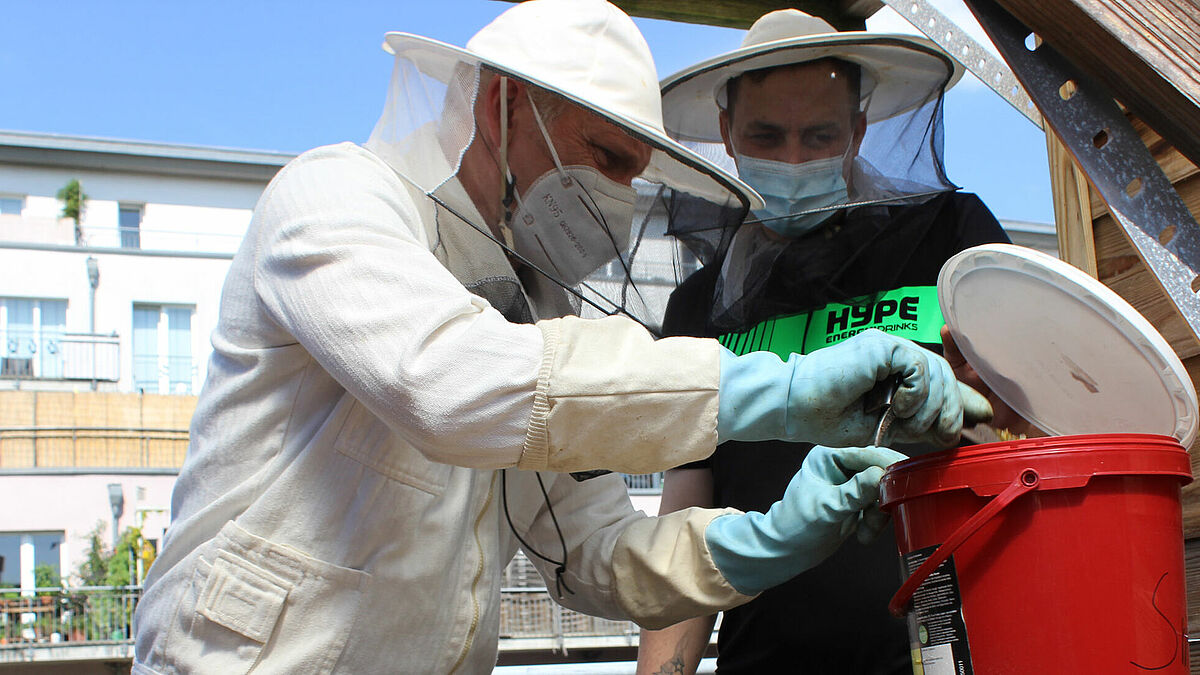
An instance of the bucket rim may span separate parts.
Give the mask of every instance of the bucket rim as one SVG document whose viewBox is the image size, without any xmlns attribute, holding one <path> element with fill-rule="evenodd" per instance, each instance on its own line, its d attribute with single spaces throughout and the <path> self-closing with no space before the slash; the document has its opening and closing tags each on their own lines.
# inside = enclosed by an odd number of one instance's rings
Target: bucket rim
<svg viewBox="0 0 1200 675">
<path fill-rule="evenodd" d="M 1190 456 L 1177 439 L 1166 435 L 1135 433 L 1110 433 L 1045 437 L 968 446 L 918 456 L 890 465 L 881 482 L 881 505 L 887 510 L 902 502 L 937 493 L 963 489 L 971 490 L 980 496 L 996 495 L 1023 470 L 1033 467 L 1041 477 L 1039 491 L 1084 486 L 1092 477 L 1131 475 L 1160 476 L 1181 479 L 1183 485 L 1191 482 Z"/>
<path fill-rule="evenodd" d="M 1107 445 L 1116 444 L 1167 446 L 1187 451 L 1175 437 L 1169 435 L 1132 432 L 1081 434 L 1027 438 L 970 445 L 914 456 L 890 466 L 889 471 L 904 470 L 931 463 L 942 463 L 947 456 L 954 455 L 954 459 L 981 458 L 1002 453 L 1009 454 L 1013 451 L 1037 451 L 1051 446 L 1055 449 L 1072 449 L 1078 446 L 1093 446 L 1098 443 Z"/>
</svg>

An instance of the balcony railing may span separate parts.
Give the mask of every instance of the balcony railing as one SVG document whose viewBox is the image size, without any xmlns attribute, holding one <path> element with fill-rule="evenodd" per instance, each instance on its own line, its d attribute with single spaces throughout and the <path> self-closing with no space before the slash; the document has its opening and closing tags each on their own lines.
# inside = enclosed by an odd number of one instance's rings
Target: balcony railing
<svg viewBox="0 0 1200 675">
<path fill-rule="evenodd" d="M 183 253 L 233 254 L 239 246 L 243 236 L 244 226 L 229 232 L 216 232 L 208 230 L 198 230 L 159 228 L 146 228 L 139 225 L 135 227 L 111 227 L 89 226 L 84 228 L 85 245 L 97 247 L 109 247 L 136 250 L 177 251 Z"/>
<path fill-rule="evenodd" d="M 507 639 L 510 648 L 519 648 L 520 641 L 539 640 L 549 640 L 554 647 L 561 649 L 565 646 L 567 638 L 615 638 L 629 645 L 636 645 L 639 628 L 631 621 L 616 621 L 582 614 L 563 607 L 552 599 L 545 588 L 506 588 L 501 591 L 500 626 L 500 637 L 503 645 Z"/>
<path fill-rule="evenodd" d="M 161 429 L 94 427 L 0 427 L 0 470 L 18 470 L 36 468 L 102 468 L 147 469 L 178 469 L 182 464 L 188 444 L 188 431 L 184 429 Z"/>
<path fill-rule="evenodd" d="M 79 643 L 107 644 L 133 640 L 133 613 L 143 590 L 139 586 L 117 587 L 90 587 L 60 587 L 38 588 L 27 591 L 0 588 L 0 661 L 4 660 L 2 652 L 4 647 L 44 644 L 48 645 L 66 642 Z"/>
<path fill-rule="evenodd" d="M 120 354 L 120 343 L 117 335 L 101 335 L 81 333 L 68 333 L 62 337 L 63 378 L 68 379 L 111 381 L 116 382 L 119 378 Z"/>
<path fill-rule="evenodd" d="M 624 480 L 631 494 L 661 494 L 663 483 L 663 472 L 648 474 L 623 474 Z"/>
<path fill-rule="evenodd" d="M 5 656 L 10 650 L 25 648 L 95 645 L 131 644 L 134 634 L 134 610 L 142 595 L 142 586 L 121 587 L 56 587 L 27 590 L 0 589 L 0 662 L 16 660 L 15 655 Z M 545 588 L 506 588 L 501 591 L 500 634 L 500 650 L 555 649 L 560 651 L 566 647 L 587 645 L 610 646 L 614 643 L 637 645 L 638 629 L 632 622 L 601 619 L 565 609 L 552 600 Z"/>
<path fill-rule="evenodd" d="M 0 358 L 0 378 L 19 378 L 115 381 L 119 380 L 120 348 L 119 337 L 115 334 L 107 335 L 46 331 L 36 332 L 8 330 L 2 332 L 4 350 Z"/>
<path fill-rule="evenodd" d="M 194 385 L 199 370 L 190 355 L 181 356 L 169 355 L 163 357 L 156 354 L 140 355 L 135 354 L 132 360 L 134 389 L 140 392 L 149 393 L 192 394 Z"/>
</svg>

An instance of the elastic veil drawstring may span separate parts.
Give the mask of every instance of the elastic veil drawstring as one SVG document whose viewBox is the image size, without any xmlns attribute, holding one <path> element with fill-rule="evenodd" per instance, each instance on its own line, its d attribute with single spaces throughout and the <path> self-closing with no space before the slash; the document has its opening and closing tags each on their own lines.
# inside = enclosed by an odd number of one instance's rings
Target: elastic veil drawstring
<svg viewBox="0 0 1200 675">
<path fill-rule="evenodd" d="M 544 122 L 529 90 L 526 89 L 527 96 L 534 114 L 535 121 L 546 143 L 552 158 L 554 164 L 560 175 L 560 179 L 565 183 L 569 181 L 570 177 L 565 171 L 545 126 Z"/>
<path fill-rule="evenodd" d="M 503 218 L 499 228 L 506 243 L 510 248 L 513 244 L 513 237 L 511 228 L 512 206 L 515 193 L 515 182 L 507 162 L 508 113 L 507 98 L 507 88 L 508 80 L 507 76 L 500 75 L 500 127 L 499 170 L 501 183 Z"/>
<path fill-rule="evenodd" d="M 501 117 L 500 136 L 500 174 L 503 197 L 504 217 L 502 229 L 507 245 L 512 246 L 511 223 L 512 210 L 511 206 L 514 200 L 520 207 L 522 198 L 515 192 L 515 183 L 507 162 L 507 86 L 508 78 L 501 75 L 500 113 Z M 572 179 L 563 166 L 530 91 L 526 88 L 526 94 L 532 109 L 534 119 L 544 140 L 564 186 L 569 184 Z"/>
<path fill-rule="evenodd" d="M 526 551 L 543 560 L 555 566 L 555 588 L 557 597 L 562 600 L 564 588 L 571 595 L 575 594 L 573 590 L 569 588 L 564 577 L 568 562 L 568 553 L 564 538 L 540 473 L 535 472 L 536 477 L 549 513 L 562 547 L 562 561 L 557 561 L 539 552 L 535 549 L 522 538 L 513 524 L 507 502 L 507 469 L 501 469 L 502 483 L 501 487 L 503 507 L 506 519 L 511 530 L 518 541 Z"/>
</svg>

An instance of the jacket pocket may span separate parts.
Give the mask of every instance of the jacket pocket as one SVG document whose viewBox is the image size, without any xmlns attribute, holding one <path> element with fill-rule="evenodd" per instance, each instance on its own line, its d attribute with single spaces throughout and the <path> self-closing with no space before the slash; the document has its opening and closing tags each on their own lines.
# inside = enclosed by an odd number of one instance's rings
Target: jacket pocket
<svg viewBox="0 0 1200 675">
<path fill-rule="evenodd" d="M 263 644 L 270 638 L 289 593 L 293 587 L 291 583 L 257 566 L 220 550 L 199 598 L 197 614 L 256 643 Z"/>
<path fill-rule="evenodd" d="M 451 471 L 450 465 L 430 461 L 418 450 L 393 432 L 361 403 L 355 400 L 334 442 L 334 447 L 336 451 L 366 466 L 370 469 L 390 479 L 413 487 L 439 497 L 445 490 Z"/>
<path fill-rule="evenodd" d="M 202 672 L 240 674 L 248 673 L 259 660 L 264 646 L 271 637 L 293 584 L 282 578 L 224 551 L 218 550 L 216 560 L 211 564 L 200 558 L 192 575 L 191 585 L 184 595 L 174 630 L 167 636 L 168 656 L 176 672 Z"/>
<path fill-rule="evenodd" d="M 371 575 L 318 560 L 295 549 L 256 536 L 229 521 L 205 552 L 213 558 L 211 565 L 200 556 L 193 572 L 191 587 L 184 592 L 177 617 L 166 640 L 168 672 L 197 673 L 329 673 L 343 652 L 361 601 L 361 595 Z"/>
</svg>

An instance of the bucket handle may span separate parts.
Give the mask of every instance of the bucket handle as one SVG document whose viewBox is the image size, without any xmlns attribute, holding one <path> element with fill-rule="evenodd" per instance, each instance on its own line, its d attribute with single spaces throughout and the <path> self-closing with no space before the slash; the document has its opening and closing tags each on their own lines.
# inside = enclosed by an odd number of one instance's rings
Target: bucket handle
<svg viewBox="0 0 1200 675">
<path fill-rule="evenodd" d="M 1019 473 L 1008 486 L 986 505 L 965 522 L 939 546 L 931 556 L 911 574 L 889 602 L 888 609 L 892 615 L 902 618 L 907 612 L 907 607 L 913 595 L 922 583 L 974 533 L 994 516 L 1020 496 L 1036 488 L 1040 481 L 1038 472 L 1031 468 L 1026 468 Z"/>
</svg>

